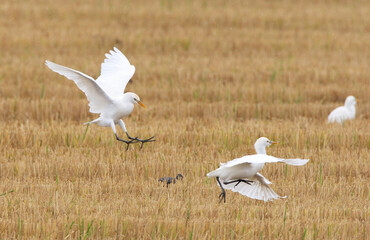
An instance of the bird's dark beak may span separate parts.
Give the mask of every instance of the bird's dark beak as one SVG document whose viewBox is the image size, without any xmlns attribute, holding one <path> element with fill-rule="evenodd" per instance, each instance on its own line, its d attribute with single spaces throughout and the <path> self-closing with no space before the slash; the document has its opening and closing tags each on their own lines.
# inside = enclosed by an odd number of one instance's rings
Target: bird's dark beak
<svg viewBox="0 0 370 240">
<path fill-rule="evenodd" d="M 142 103 L 140 102 L 142 101 L 137 101 L 138 104 L 144 108 L 146 108 L 144 104 Z"/>
</svg>

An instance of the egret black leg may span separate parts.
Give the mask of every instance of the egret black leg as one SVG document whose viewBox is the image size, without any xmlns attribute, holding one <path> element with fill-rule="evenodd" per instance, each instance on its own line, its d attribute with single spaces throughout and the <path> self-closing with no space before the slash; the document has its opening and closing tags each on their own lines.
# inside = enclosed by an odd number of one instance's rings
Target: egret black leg
<svg viewBox="0 0 370 240">
<path fill-rule="evenodd" d="M 226 185 L 237 182 L 237 185 L 236 183 L 235 187 L 239 185 L 241 181 L 242 182 L 243 182 L 249 185 L 251 185 L 251 184 L 253 181 L 241 179 L 237 179 L 239 180 L 235 180 L 227 182 L 224 182 L 222 183 Z"/>
<path fill-rule="evenodd" d="M 226 193 L 223 187 L 222 186 L 221 181 L 220 183 L 219 177 L 216 177 L 216 179 L 219 184 L 219 187 L 220 185 L 222 191 L 219 196 L 220 200 L 219 202 L 221 202 L 223 199 L 225 204 L 226 200 Z"/>
</svg>

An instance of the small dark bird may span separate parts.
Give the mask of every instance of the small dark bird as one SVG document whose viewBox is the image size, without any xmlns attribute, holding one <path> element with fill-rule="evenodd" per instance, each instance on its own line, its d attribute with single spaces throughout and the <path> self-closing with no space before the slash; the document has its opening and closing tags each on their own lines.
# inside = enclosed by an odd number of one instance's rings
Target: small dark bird
<svg viewBox="0 0 370 240">
<path fill-rule="evenodd" d="M 175 183 L 175 179 L 171 177 L 165 177 L 161 178 L 157 181 L 162 182 L 167 184 L 167 189 L 168 187 L 168 185 L 172 183 Z"/>
<path fill-rule="evenodd" d="M 176 177 L 172 178 L 174 177 L 165 177 L 158 179 L 159 182 L 166 183 L 168 189 L 168 185 L 172 183 L 175 184 L 176 182 L 176 180 L 181 180 L 183 179 L 183 175 L 181 174 L 177 174 Z"/>
</svg>

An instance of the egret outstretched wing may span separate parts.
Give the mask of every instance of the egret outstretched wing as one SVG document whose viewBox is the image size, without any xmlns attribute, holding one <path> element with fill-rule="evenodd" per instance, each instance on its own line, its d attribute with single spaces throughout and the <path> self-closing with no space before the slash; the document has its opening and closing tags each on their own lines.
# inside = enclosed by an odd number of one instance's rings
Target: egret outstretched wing
<svg viewBox="0 0 370 240">
<path fill-rule="evenodd" d="M 306 164 L 309 160 L 310 159 L 298 159 L 300 158 L 294 159 L 286 159 L 278 158 L 271 156 L 263 154 L 255 154 L 253 155 L 249 155 L 239 158 L 235 159 L 224 164 L 220 167 L 230 167 L 246 163 L 263 163 L 282 162 L 290 165 L 297 166 L 301 166 Z"/>
<path fill-rule="evenodd" d="M 110 50 L 110 52 L 105 54 L 106 58 L 101 65 L 101 74 L 96 81 L 99 86 L 111 97 L 120 96 L 123 94 L 126 86 L 134 74 L 135 72 L 135 68 L 128 60 L 120 50 L 114 47 L 114 50 Z"/>
<path fill-rule="evenodd" d="M 68 78 L 68 79 L 73 80 L 76 84 L 85 94 L 89 102 L 90 112 L 95 113 L 100 113 L 109 106 L 112 102 L 111 98 L 107 95 L 105 91 L 101 88 L 93 78 L 83 73 L 73 69 L 65 67 L 61 65 L 46 60 L 45 63 L 49 68 L 55 72 Z"/>
<path fill-rule="evenodd" d="M 223 184 L 224 189 L 228 189 L 254 199 L 262 200 L 266 202 L 281 198 L 286 198 L 286 196 L 282 197 L 283 196 L 280 196 L 270 188 L 269 184 L 271 184 L 272 183 L 268 180 L 262 175 L 258 173 L 254 176 L 255 180 L 250 184 L 246 184 L 242 183 L 238 184 L 237 182 L 230 184 L 226 184 L 228 185 Z"/>
</svg>

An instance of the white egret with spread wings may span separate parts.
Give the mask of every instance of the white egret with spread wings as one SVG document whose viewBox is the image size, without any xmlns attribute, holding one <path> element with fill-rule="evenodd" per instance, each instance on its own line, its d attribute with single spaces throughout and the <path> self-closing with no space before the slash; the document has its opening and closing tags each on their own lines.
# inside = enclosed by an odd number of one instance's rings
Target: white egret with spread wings
<svg viewBox="0 0 370 240">
<path fill-rule="evenodd" d="M 121 51 L 114 47 L 115 49 L 106 54 L 106 58 L 101 65 L 101 75 L 96 79 L 76 70 L 62 66 L 46 60 L 45 64 L 52 70 L 57 73 L 64 76 L 69 79 L 74 81 L 79 88 L 84 92 L 89 102 L 90 112 L 93 113 L 100 114 L 100 117 L 84 124 L 96 124 L 103 127 L 111 127 L 115 135 L 117 140 L 121 141 L 127 144 L 127 150 L 130 144 L 141 142 L 141 149 L 144 143 L 155 141 L 154 136 L 147 139 L 134 138 L 130 136 L 122 119 L 130 114 L 134 108 L 134 104 L 138 104 L 145 108 L 138 95 L 131 92 L 124 93 L 125 88 L 135 72 L 135 68 L 128 60 Z M 118 137 L 115 126 L 117 124 L 120 126 L 126 134 L 129 140 L 125 140 Z"/>
<path fill-rule="evenodd" d="M 226 202 L 226 196 L 225 189 L 228 189 L 254 199 L 269 201 L 275 199 L 284 198 L 275 193 L 270 187 L 271 182 L 258 172 L 263 168 L 266 163 L 280 162 L 295 166 L 301 166 L 306 164 L 310 160 L 306 159 L 284 159 L 266 155 L 266 147 L 276 143 L 264 137 L 260 137 L 254 144 L 257 154 L 244 156 L 245 157 L 238 158 L 221 165 L 219 168 L 207 174 L 207 178 L 215 177 L 222 191 L 219 196 L 220 200 Z"/>
</svg>

